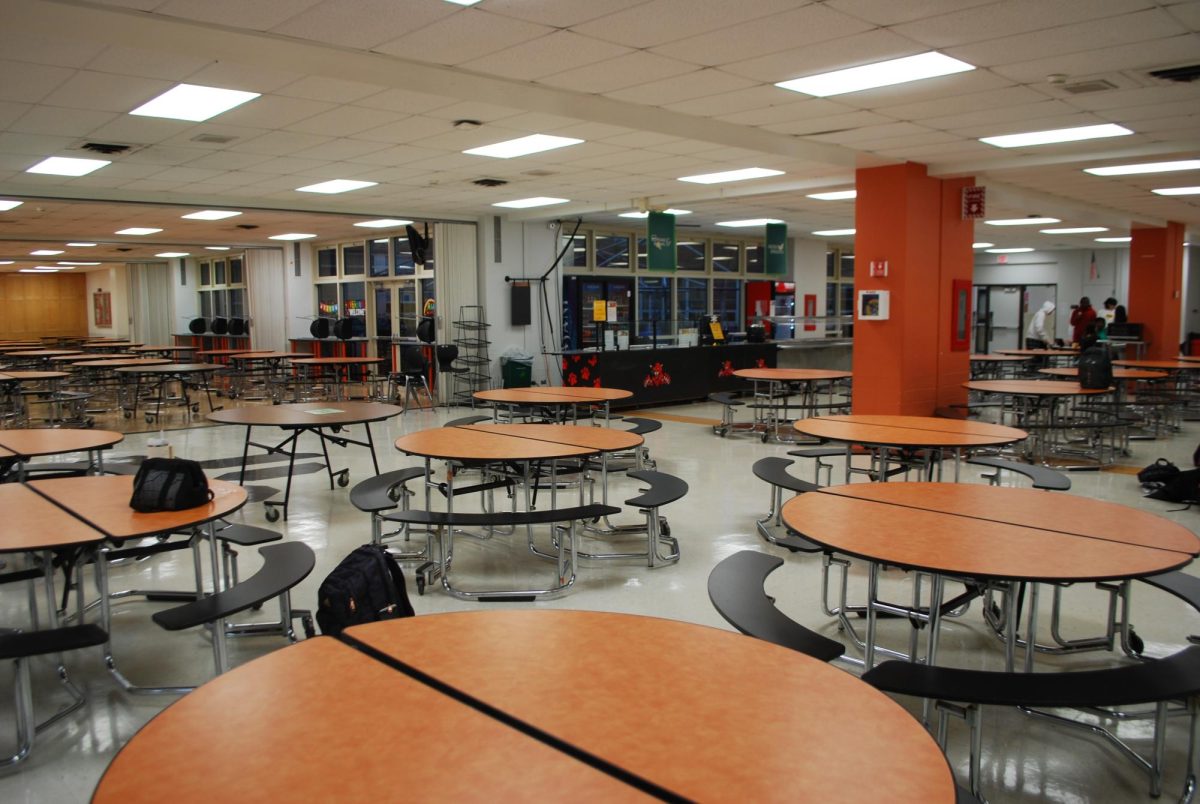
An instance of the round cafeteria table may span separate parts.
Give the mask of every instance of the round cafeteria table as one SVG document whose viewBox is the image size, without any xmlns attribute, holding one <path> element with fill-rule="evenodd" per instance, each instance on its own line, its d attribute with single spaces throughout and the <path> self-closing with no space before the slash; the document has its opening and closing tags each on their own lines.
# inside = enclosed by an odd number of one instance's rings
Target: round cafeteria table
<svg viewBox="0 0 1200 804">
<path fill-rule="evenodd" d="M 894 604 L 883 609 L 878 599 L 878 570 L 880 563 L 934 573 L 934 589 L 928 612 L 907 612 L 930 622 L 930 657 L 935 656 L 941 597 L 941 579 L 945 575 L 1038 582 L 1125 580 L 1185 566 L 1200 550 L 1200 539 L 1185 527 L 1157 515 L 1102 500 L 1022 488 L 936 483 L 897 483 L 827 487 L 789 500 L 783 507 L 783 520 L 800 534 L 835 551 L 869 561 L 867 667 L 872 666 L 874 651 L 874 620 L 879 609 L 896 613 Z M 1015 606 L 1010 606 L 1006 660 L 1011 670 L 1015 645 Z M 1031 645 L 1035 643 L 1037 606 L 1035 594 L 1030 601 L 1025 639 Z M 1034 650 L 1026 653 L 1026 669 L 1031 669 Z"/>
<path fill-rule="evenodd" d="M 999 349 L 995 351 L 999 354 L 1018 356 L 1025 358 L 1038 357 L 1069 358 L 1078 356 L 1079 352 L 1077 349 Z"/>
<path fill-rule="evenodd" d="M 888 449 L 953 451 L 955 458 L 955 481 L 958 477 L 960 451 L 984 447 L 998 447 L 1024 440 L 1028 435 L 1024 430 L 982 422 L 932 417 L 854 414 L 841 416 L 814 417 L 797 420 L 793 426 L 800 433 L 826 441 L 833 441 L 847 444 L 846 483 L 850 483 L 850 447 L 860 445 L 873 449 L 875 455 L 870 473 L 884 482 L 888 476 Z M 927 473 L 932 473 L 935 464 L 928 462 Z M 940 473 L 940 461 L 937 466 Z"/>
<path fill-rule="evenodd" d="M 1034 434 L 1026 443 L 1026 455 L 1029 459 L 1044 462 L 1057 453 L 1059 430 L 1064 428 L 1060 421 L 1058 402 L 1063 399 L 1076 399 L 1112 393 L 1115 389 L 1084 389 L 1077 381 L 1039 380 L 973 380 L 962 384 L 968 390 L 1005 397 L 1005 410 L 1011 414 L 1019 425 L 1034 430 Z M 1098 464 L 1105 463 L 1102 455 L 1090 456 Z"/>
<path fill-rule="evenodd" d="M 89 461 L 94 463 L 98 474 L 103 474 L 103 451 L 122 441 L 123 434 L 113 431 L 89 429 L 39 428 L 35 429 L 0 429 L 0 447 L 17 457 L 19 477 L 24 477 L 24 465 L 30 458 L 86 451 L 89 455 Z"/>
<path fill-rule="evenodd" d="M 499 406 L 515 407 L 520 406 L 571 407 L 573 420 L 576 406 L 601 404 L 604 408 L 604 420 L 608 421 L 612 402 L 630 398 L 633 392 L 622 389 L 584 386 L 533 386 L 524 388 L 490 389 L 473 392 L 473 398 L 493 404 L 494 415 L 498 414 Z"/>
<path fill-rule="evenodd" d="M 210 412 L 215 409 L 212 402 L 211 374 L 218 368 L 212 364 L 200 363 L 166 363 L 153 365 L 144 364 L 116 369 L 117 375 L 134 377 L 134 387 L 130 396 L 131 406 L 124 409 L 125 418 L 132 418 L 136 415 L 143 376 L 157 387 L 154 413 L 146 412 L 145 417 L 148 423 L 158 418 L 161 413 L 161 409 L 166 400 L 165 390 L 168 383 L 176 380 L 180 385 L 182 403 L 185 408 L 191 408 L 193 413 L 199 412 L 199 403 L 192 403 L 187 393 L 187 387 L 190 381 L 205 390 Z M 199 380 L 189 379 L 199 374 Z"/>
<path fill-rule="evenodd" d="M 829 801 L 954 802 L 954 779 L 936 743 L 902 707 L 851 675 L 801 654 L 723 630 L 657 618 L 595 612 L 527 610 L 450 613 L 394 620 L 347 629 L 344 645 L 324 636 L 255 660 L 205 685 L 153 718 L 118 754 L 96 789 L 96 803 L 162 800 L 185 802 L 237 798 L 251 779 L 262 800 L 293 799 L 300 790 L 313 799 L 384 800 L 397 797 L 397 784 L 415 796 L 450 800 L 645 800 L 648 794 L 666 800 Z M 354 734 L 373 734 L 388 750 L 345 737 Z M 422 740 L 418 751 L 394 749 L 412 738 Z M 420 713 L 420 738 L 413 738 L 413 713 Z"/>
<path fill-rule="evenodd" d="M 1012 354 L 980 354 L 976 353 L 969 356 L 970 365 L 972 378 L 979 378 L 998 379 L 1014 371 L 1025 363 L 1029 358 L 1025 356 Z"/>
<path fill-rule="evenodd" d="M 45 384 L 45 391 L 50 394 L 50 412 L 44 421 L 51 427 L 64 421 L 60 415 L 61 399 L 59 395 L 59 387 L 62 380 L 70 376 L 67 372 L 52 370 L 17 370 L 7 369 L 0 373 L 0 381 L 8 381 L 20 386 L 30 383 Z M 23 392 L 13 391 L 12 408 L 16 413 L 18 422 L 29 422 L 28 411 Z"/>
<path fill-rule="evenodd" d="M 350 382 L 351 368 L 357 366 L 360 370 L 360 377 L 363 382 L 367 381 L 369 367 L 378 366 L 386 362 L 386 358 L 378 357 L 337 356 L 311 357 L 293 359 L 290 365 L 299 367 L 303 375 L 303 379 L 307 381 L 314 371 L 318 375 L 322 374 L 327 367 L 333 371 L 336 390 L 335 398 L 341 399 L 343 385 Z M 301 382 L 296 382 L 294 400 L 299 401 Z"/>
<path fill-rule="evenodd" d="M 801 400 L 797 407 L 803 416 L 819 415 L 815 383 L 829 382 L 829 408 L 833 407 L 833 381 L 852 378 L 852 373 L 844 371 L 806 368 L 778 368 L 764 367 L 734 370 L 733 375 L 740 378 L 750 380 L 754 383 L 755 419 L 751 429 L 761 430 L 764 444 L 772 436 L 779 440 L 779 422 L 789 419 L 789 395 L 786 389 L 792 385 L 802 385 Z M 759 392 L 760 385 L 765 383 L 767 390 Z"/>
<path fill-rule="evenodd" d="M 244 483 L 249 450 L 252 445 L 265 450 L 270 454 L 289 454 L 288 474 L 283 499 L 279 501 L 264 501 L 268 521 L 277 521 L 280 508 L 286 521 L 297 445 L 301 434 L 311 433 L 320 438 L 331 491 L 336 483 L 343 487 L 349 484 L 349 468 L 333 472 L 327 446 L 327 441 L 343 447 L 349 444 L 367 447 L 371 453 L 375 474 L 380 473 L 369 424 L 389 419 L 403 412 L 401 408 L 383 403 L 356 401 L 342 401 L 331 403 L 318 402 L 282 405 L 255 405 L 214 411 L 206 417 L 215 423 L 241 425 L 246 428 L 239 483 Z M 278 427 L 289 434 L 276 445 L 254 443 L 250 438 L 254 426 Z M 362 423 L 366 433 L 366 441 L 355 440 L 338 431 L 343 428 Z"/>
</svg>

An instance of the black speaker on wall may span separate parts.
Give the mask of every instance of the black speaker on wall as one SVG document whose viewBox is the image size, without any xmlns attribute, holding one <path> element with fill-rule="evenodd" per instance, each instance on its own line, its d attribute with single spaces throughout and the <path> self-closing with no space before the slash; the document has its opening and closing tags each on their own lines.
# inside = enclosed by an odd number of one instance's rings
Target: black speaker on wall
<svg viewBox="0 0 1200 804">
<path fill-rule="evenodd" d="M 511 325 L 516 326 L 526 326 L 531 324 L 531 299 L 530 284 L 526 282 L 515 282 L 510 282 L 510 293 Z"/>
<path fill-rule="evenodd" d="M 406 233 L 414 264 L 425 264 L 428 246 L 427 236 L 422 236 L 411 224 L 406 227 Z"/>
</svg>

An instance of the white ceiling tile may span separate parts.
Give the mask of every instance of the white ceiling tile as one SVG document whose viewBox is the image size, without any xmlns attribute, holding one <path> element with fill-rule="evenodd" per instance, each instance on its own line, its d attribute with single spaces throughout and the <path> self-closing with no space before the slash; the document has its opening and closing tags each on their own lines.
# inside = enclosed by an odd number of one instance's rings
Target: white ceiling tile
<svg viewBox="0 0 1200 804">
<path fill-rule="evenodd" d="M 328 142 L 331 138 L 315 135 L 283 131 L 274 131 L 244 142 L 239 142 L 233 145 L 231 149 L 242 152 L 266 154 L 270 155 L 295 153 L 301 150 L 314 147 Z"/>
<path fill-rule="evenodd" d="M 98 127 L 89 134 L 89 138 L 107 142 L 135 144 L 147 144 L 160 143 L 177 137 L 182 133 L 204 130 L 190 123 L 164 119 L 137 117 L 125 114 L 120 114 L 111 118 L 109 122 Z"/>
<path fill-rule="evenodd" d="M 878 110 L 899 119 L 920 120 L 947 115 L 948 111 L 960 113 L 1003 108 L 1023 104 L 1035 103 L 1045 100 L 1044 96 L 1024 86 L 1009 86 L 998 89 L 913 102 L 877 106 Z"/>
<path fill-rule="evenodd" d="M 374 129 L 361 132 L 357 135 L 357 139 L 387 143 L 406 143 L 436 135 L 446 135 L 454 130 L 450 121 L 422 116 L 412 116 Z"/>
<path fill-rule="evenodd" d="M 87 69 L 99 72 L 127 75 L 170 81 L 181 82 L 208 64 L 211 60 L 199 57 L 188 56 L 181 53 L 145 48 L 109 47 L 89 62 Z"/>
<path fill-rule="evenodd" d="M 919 119 L 920 124 L 933 128 L 944 130 L 997 125 L 1003 127 L 1016 125 L 1020 131 L 1047 130 L 1056 127 L 1052 125 L 1045 125 L 1040 121 L 1049 118 L 1078 115 L 1078 112 L 1067 104 L 1056 100 L 1046 100 L 1032 103 L 991 108 L 982 108 L 955 114 Z M 1079 123 L 1079 125 L 1101 122 L 1101 120 L 1091 120 L 1090 123 Z"/>
<path fill-rule="evenodd" d="M 1113 109 L 1116 114 L 1123 114 L 1122 110 L 1145 105 L 1158 104 L 1193 104 L 1200 103 L 1200 86 L 1195 83 L 1185 84 L 1163 82 L 1161 85 L 1131 89 L 1104 91 L 1071 96 L 1065 100 L 1077 108 L 1100 111 Z"/>
<path fill-rule="evenodd" d="M 262 129 L 271 129 L 284 128 L 301 121 L 338 108 L 333 103 L 274 95 L 265 95 L 237 107 L 202 125 L 217 121 L 222 124 Z"/>
<path fill-rule="evenodd" d="M 485 123 L 494 122 L 521 114 L 524 110 L 502 105 L 473 101 L 463 101 L 458 103 L 432 110 L 425 114 L 430 118 L 451 121 L 463 119 L 476 120 Z"/>
<path fill-rule="evenodd" d="M 171 88 L 171 82 L 87 71 L 78 71 L 41 100 L 48 105 L 120 113 L 126 113 Z"/>
<path fill-rule="evenodd" d="M 1174 2 L 1167 5 L 1166 10 L 1169 14 L 1187 26 L 1191 31 L 1200 31 L 1200 3 L 1195 2 L 1195 0 L 1179 0 L 1178 2 Z"/>
<path fill-rule="evenodd" d="M 872 24 L 843 14 L 824 5 L 811 4 L 766 17 L 738 22 L 699 36 L 679 40 L 654 48 L 656 53 L 707 66 L 717 66 L 743 60 L 747 53 L 765 54 L 797 48 L 807 43 L 819 42 L 864 32 L 874 28 Z"/>
<path fill-rule="evenodd" d="M 540 78 L 539 83 L 586 93 L 604 93 L 627 87 L 694 71 L 696 66 L 686 62 L 668 58 L 644 51 L 636 51 L 619 57 Z"/>
<path fill-rule="evenodd" d="M 263 161 L 254 167 L 256 172 L 289 176 L 320 168 L 324 163 L 319 160 L 310 160 L 289 156 L 281 156 Z M 304 179 L 298 177 L 288 182 L 291 189 L 311 183 Z M 360 166 L 359 170 L 360 174 L 365 169 Z M 348 176 L 344 178 L 357 178 Z"/>
<path fill-rule="evenodd" d="M 1131 127 L 1139 134 L 1161 134 L 1169 132 L 1186 131 L 1192 132 L 1190 138 L 1193 142 L 1200 143 L 1200 109 L 1191 114 L 1178 113 L 1172 116 L 1152 117 L 1136 121 Z M 1185 110 L 1177 110 L 1177 112 L 1182 112 Z"/>
<path fill-rule="evenodd" d="M 583 139 L 590 143 L 632 131 L 632 128 L 611 125 L 603 123 L 585 122 L 557 131 L 557 135 Z"/>
<path fill-rule="evenodd" d="M 498 131 L 492 126 L 453 128 L 442 121 L 436 121 L 442 123 L 442 127 L 430 136 L 407 141 L 416 146 L 442 151 L 458 152 L 512 139 L 513 131 Z M 469 155 L 468 159 L 481 164 L 495 163 L 499 161 L 492 157 Z"/>
<path fill-rule="evenodd" d="M 686 155 L 698 153 L 711 149 L 711 143 L 707 143 L 694 140 L 678 140 L 678 141 L 657 145 L 647 146 L 649 150 L 682 155 Z"/>
<path fill-rule="evenodd" d="M 130 153 L 120 158 L 123 163 L 136 163 L 158 165 L 182 165 L 206 155 L 205 151 L 192 148 L 156 145 Z"/>
<path fill-rule="evenodd" d="M 961 97 L 976 93 L 1012 86 L 1013 82 L 988 70 L 975 70 L 930 79 L 867 90 L 837 96 L 838 101 L 855 107 L 882 111 L 896 104 L 913 103 L 929 100 L 941 100 L 948 105 L 953 105 Z M 1046 96 L 1038 94 L 1039 98 Z"/>
<path fill-rule="evenodd" d="M 489 13 L 479 8 L 459 9 L 449 16 L 374 48 L 377 52 L 441 64 L 460 64 L 546 35 L 554 31 L 552 27 Z"/>
<path fill-rule="evenodd" d="M 690 115 L 713 117 L 754 109 L 764 108 L 794 99 L 785 97 L 781 100 L 779 87 L 759 85 L 735 91 L 703 96 L 663 105 L 668 110 Z"/>
<path fill-rule="evenodd" d="M 336 161 L 348 160 L 382 150 L 386 147 L 383 143 L 349 138 L 339 138 L 322 144 L 296 152 L 295 155 L 303 158 Z"/>
<path fill-rule="evenodd" d="M 878 29 L 838 39 L 820 41 L 804 46 L 727 64 L 722 68 L 731 73 L 765 82 L 775 83 L 803 76 L 862 65 L 915 54 L 922 50 L 921 46 L 888 30 Z"/>
<path fill-rule="evenodd" d="M 936 48 L 952 47 L 973 42 L 1123 14 L 1147 8 L 1147 0 L 1058 0 L 1048 3 L 1038 0 L 1006 0 L 896 26 L 892 29 L 897 33 Z"/>
<path fill-rule="evenodd" d="M 72 137 L 84 137 L 114 118 L 113 113 L 56 108 L 37 106 L 9 126 L 9 130 L 23 133 L 56 135 Z"/>
<path fill-rule="evenodd" d="M 773 87 L 778 94 L 779 105 L 726 115 L 722 115 L 717 119 L 753 126 L 763 126 L 854 112 L 859 110 L 839 102 L 818 98 L 809 98 L 802 101 L 795 98 L 804 97 Z"/>
<path fill-rule="evenodd" d="M 387 148 L 376 152 L 355 157 L 351 161 L 368 165 L 388 166 L 407 165 L 418 165 L 425 160 L 434 158 L 441 155 L 441 152 L 404 145 Z"/>
<path fill-rule="evenodd" d="M 493 13 L 517 18 L 558 28 L 567 28 L 647 2 L 647 0 L 488 0 L 487 10 Z"/>
<path fill-rule="evenodd" d="M 917 135 L 924 136 L 932 132 L 927 128 L 906 122 L 892 122 L 858 127 L 848 131 L 822 135 L 808 135 L 814 140 L 846 145 L 882 140 L 895 137 Z"/>
<path fill-rule="evenodd" d="M 416 166 L 394 166 L 392 167 L 381 167 L 371 173 L 380 181 L 390 184 L 416 184 L 431 173 Z"/>
<path fill-rule="evenodd" d="M 1132 70 L 1144 72 L 1163 67 L 1195 62 L 1197 51 L 1196 37 L 1192 33 L 1155 41 L 1152 46 L 1144 43 L 1135 43 L 1081 52 L 1049 56 L 1045 58 L 996 66 L 992 68 L 997 73 L 1018 82 L 1035 82 L 1043 80 L 1048 75 L 1058 73 L 1069 75 L 1096 75 L 1111 71 Z"/>
<path fill-rule="evenodd" d="M 632 52 L 628 48 L 573 33 L 569 31 L 557 31 L 549 35 L 479 58 L 474 58 L 461 64 L 464 69 L 521 80 L 535 80 L 562 71 L 618 57 Z"/>
<path fill-rule="evenodd" d="M 28 62 L 32 64 L 65 67 L 75 69 L 84 68 L 89 61 L 101 53 L 107 47 L 101 42 L 84 41 L 76 38 L 59 38 L 38 36 L 14 26 L 0 27 L 0 53 L 4 54 L 5 59 L 15 62 Z"/>
<path fill-rule="evenodd" d="M 40 108 L 31 104 L 2 101 L 0 101 L 0 129 L 6 129 L 32 109 Z"/>
<path fill-rule="evenodd" d="M 78 73 L 71 69 L 54 66 L 7 61 L 0 61 L 0 101 L 37 103 L 72 79 Z M 68 106 L 72 104 L 57 104 Z"/>
<path fill-rule="evenodd" d="M 188 183 L 192 182 L 210 180 L 224 171 L 201 169 L 189 165 L 171 167 L 164 170 L 160 170 L 152 174 L 151 178 L 162 181 L 168 181 L 176 183 Z"/>
<path fill-rule="evenodd" d="M 826 4 L 839 11 L 880 26 L 888 26 L 962 10 L 969 7 L 985 5 L 995 2 L 995 0 L 907 0 L 900 2 L 893 0 L 826 0 Z"/>
<path fill-rule="evenodd" d="M 805 136 L 815 134 L 856 128 L 863 126 L 885 124 L 895 122 L 891 118 L 868 111 L 857 111 L 844 114 L 827 116 L 814 119 L 805 119 L 765 126 L 769 130 L 781 133 Z"/>
<path fill-rule="evenodd" d="M 299 13 L 273 29 L 274 33 L 352 48 L 371 49 L 380 44 L 391 41 L 454 13 L 458 10 L 454 5 L 446 3 L 406 3 L 399 8 L 393 0 L 323 0 L 317 4 Z"/>
<path fill-rule="evenodd" d="M 581 121 L 577 118 L 534 112 L 506 117 L 490 125 L 497 131 L 521 134 L 542 133 L 559 135 L 559 130 L 578 125 Z"/>
<path fill-rule="evenodd" d="M 268 31 L 316 4 L 320 0 L 256 0 L 250 4 L 242 0 L 172 0 L 156 8 L 155 12 L 169 16 L 226 25 L 235 20 L 238 27 L 258 31 Z"/>
<path fill-rule="evenodd" d="M 635 103 L 658 106 L 712 94 L 717 94 L 754 86 L 756 82 L 717 69 L 707 68 L 690 73 L 608 93 L 606 97 Z"/>
<path fill-rule="evenodd" d="M 604 144 L 630 148 L 646 148 L 676 142 L 679 138 L 654 132 L 631 132 L 604 139 Z"/>
<path fill-rule="evenodd" d="M 207 168 L 218 171 L 227 171 L 234 172 L 241 171 L 261 163 L 267 159 L 266 155 L 226 151 L 208 153 L 188 162 L 187 165 L 191 167 Z M 219 180 L 219 177 L 213 177 L 213 181 Z"/>
<path fill-rule="evenodd" d="M 920 131 L 905 135 L 874 138 L 861 140 L 855 143 L 856 148 L 873 152 L 884 151 L 894 151 L 899 149 L 956 142 L 961 139 L 957 136 L 944 132 L 929 130 L 919 126 Z"/>
<path fill-rule="evenodd" d="M 364 131 L 376 129 L 387 124 L 396 122 L 403 117 L 398 113 L 352 106 L 344 106 L 337 109 L 319 114 L 294 123 L 288 126 L 289 130 L 305 133 L 339 137 L 351 136 Z"/>
<path fill-rule="evenodd" d="M 233 145 L 237 142 L 249 140 L 267 133 L 266 129 L 238 126 L 220 125 L 205 121 L 202 125 L 191 126 L 161 141 L 166 144 L 197 148 L 207 150 L 222 150 Z M 229 142 L 210 142 L 198 141 L 197 138 L 207 136 L 233 137 Z"/>
<path fill-rule="evenodd" d="M 385 89 L 382 85 L 316 76 L 306 76 L 278 90 L 276 94 L 290 97 L 341 104 L 350 103 L 376 94 Z"/>
<path fill-rule="evenodd" d="M 300 73 L 232 60 L 220 60 L 208 64 L 187 77 L 187 83 L 256 92 L 264 94 L 274 92 L 297 81 L 303 77 Z"/>
<path fill-rule="evenodd" d="M 964 117 L 955 125 L 950 124 L 955 118 L 951 117 L 943 118 L 946 130 L 970 138 L 1036 131 L 1098 124 L 1108 122 L 1092 113 L 1082 113 L 1055 115 L 1046 117 L 1028 118 L 1005 116 L 996 116 L 992 122 L 985 122 L 986 113 L 978 112 Z M 1123 145 L 1127 145 L 1132 141 L 1127 136 L 1121 140 Z M 1072 143 L 1077 147 L 1084 147 L 1086 142 Z M 933 126 L 933 121 L 923 121 L 923 124 Z"/>
<path fill-rule="evenodd" d="M 731 8 L 727 0 L 650 0 L 652 1 L 607 16 L 600 19 L 574 26 L 573 30 L 581 34 L 636 48 L 649 48 L 681 39 L 727 28 L 730 22 Z M 752 19 L 788 10 L 795 6 L 791 0 L 757 0 L 752 3 L 742 3 L 736 9 L 736 15 L 744 19 Z"/>
<path fill-rule="evenodd" d="M 356 105 L 393 111 L 403 112 L 407 114 L 417 114 L 457 103 L 457 99 L 402 89 L 388 89 L 379 93 L 357 100 Z"/>
</svg>

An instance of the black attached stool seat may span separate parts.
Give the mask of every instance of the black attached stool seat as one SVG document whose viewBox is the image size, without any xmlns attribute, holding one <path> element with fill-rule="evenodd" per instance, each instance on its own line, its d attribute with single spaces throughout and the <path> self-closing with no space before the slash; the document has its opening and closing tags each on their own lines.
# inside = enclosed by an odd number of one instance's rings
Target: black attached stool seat
<svg viewBox="0 0 1200 804">
<path fill-rule="evenodd" d="M 405 524 L 395 531 L 385 534 L 382 530 L 382 513 L 399 509 L 408 511 L 414 492 L 406 486 L 411 481 L 425 478 L 425 470 L 421 467 L 409 467 L 380 474 L 362 481 L 350 490 L 350 501 L 357 509 L 371 514 L 371 544 L 382 545 L 385 538 L 402 534 L 406 543 L 410 540 L 409 526 Z M 427 544 L 418 552 L 391 552 L 394 557 L 400 560 L 419 560 L 431 558 Z"/>
</svg>

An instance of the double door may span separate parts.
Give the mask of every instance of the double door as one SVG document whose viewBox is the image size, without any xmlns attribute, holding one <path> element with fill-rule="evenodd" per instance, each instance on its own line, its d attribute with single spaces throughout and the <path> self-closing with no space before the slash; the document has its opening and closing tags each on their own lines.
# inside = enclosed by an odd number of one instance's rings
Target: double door
<svg viewBox="0 0 1200 804">
<path fill-rule="evenodd" d="M 973 352 L 982 354 L 1004 349 L 1023 349 L 1026 329 L 1033 316 L 1046 301 L 1056 302 L 1057 285 L 976 285 L 974 325 Z M 1054 334 L 1054 321 L 1052 316 L 1047 319 L 1047 331 Z"/>
<path fill-rule="evenodd" d="M 424 310 L 433 313 L 434 287 L 434 278 L 413 278 L 393 281 L 372 283 L 370 298 L 371 307 L 368 318 L 371 328 L 369 335 L 373 340 L 375 347 L 375 356 L 393 360 L 392 345 L 396 339 L 416 339 L 417 325 Z M 389 363 L 383 365 L 389 370 L 396 368 Z"/>
</svg>

